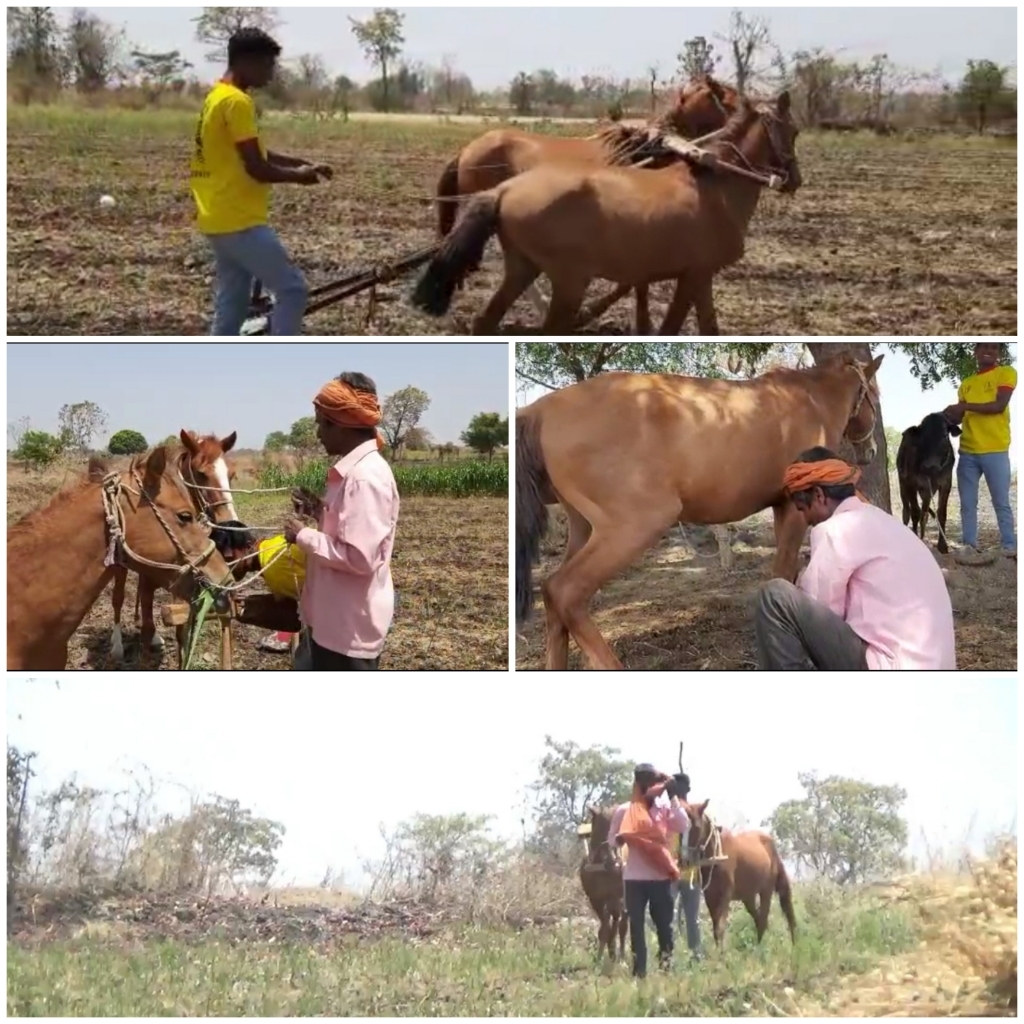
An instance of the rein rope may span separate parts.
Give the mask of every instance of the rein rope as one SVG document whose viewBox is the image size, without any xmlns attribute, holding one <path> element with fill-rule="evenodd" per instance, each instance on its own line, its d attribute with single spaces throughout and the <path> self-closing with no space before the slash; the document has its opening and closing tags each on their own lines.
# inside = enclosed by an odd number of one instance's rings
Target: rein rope
<svg viewBox="0 0 1024 1024">
<path fill-rule="evenodd" d="M 848 419 L 847 424 L 858 415 L 866 399 L 872 411 L 872 420 L 870 429 L 864 436 L 858 439 L 848 437 L 849 442 L 855 446 L 863 444 L 873 437 L 877 423 L 878 410 L 871 392 L 870 384 L 860 366 L 854 364 L 853 367 L 860 381 L 860 387 L 858 397 Z"/>
<path fill-rule="evenodd" d="M 716 824 L 709 814 L 705 812 L 704 817 L 710 828 L 710 832 L 707 838 L 696 847 L 700 855 L 699 859 L 692 863 L 688 862 L 685 867 L 709 868 L 707 882 L 703 881 L 703 872 L 701 872 L 702 880 L 701 888 L 704 893 L 710 885 L 714 869 L 716 865 L 728 859 L 723 853 L 721 838 L 721 827 Z M 708 846 L 712 847 L 710 854 L 708 852 Z"/>
</svg>

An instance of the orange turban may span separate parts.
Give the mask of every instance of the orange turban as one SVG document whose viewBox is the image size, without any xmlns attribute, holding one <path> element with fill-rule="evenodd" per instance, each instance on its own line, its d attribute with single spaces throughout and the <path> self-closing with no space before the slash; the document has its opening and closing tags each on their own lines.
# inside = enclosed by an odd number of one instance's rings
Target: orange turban
<svg viewBox="0 0 1024 1024">
<path fill-rule="evenodd" d="M 798 462 L 789 466 L 784 475 L 784 490 L 788 496 L 820 486 L 851 484 L 856 485 L 861 478 L 862 472 L 839 458 L 813 462 Z M 868 500 L 857 490 L 857 496 L 863 501 Z"/>
<path fill-rule="evenodd" d="M 376 427 L 381 421 L 381 412 L 377 397 L 372 393 L 358 390 L 340 380 L 331 380 L 320 391 L 313 400 L 314 407 L 320 410 L 328 420 L 341 427 Z M 377 440 L 378 449 L 382 449 L 385 443 L 378 431 Z"/>
</svg>

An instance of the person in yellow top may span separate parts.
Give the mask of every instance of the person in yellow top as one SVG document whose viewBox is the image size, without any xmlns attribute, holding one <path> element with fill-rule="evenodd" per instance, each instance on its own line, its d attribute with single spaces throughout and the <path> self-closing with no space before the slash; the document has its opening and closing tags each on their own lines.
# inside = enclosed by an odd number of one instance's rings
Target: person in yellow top
<svg viewBox="0 0 1024 1024">
<path fill-rule="evenodd" d="M 957 472 L 957 479 L 961 510 L 963 551 L 957 556 L 969 562 L 979 554 L 978 511 L 980 480 L 984 477 L 992 500 L 1000 533 L 1002 550 L 1006 556 L 1016 559 L 1016 540 L 1014 516 L 1010 496 L 1012 474 L 1009 453 L 1011 438 L 1009 403 L 1017 383 L 1017 374 L 1013 366 L 1001 365 L 1002 343 L 979 343 L 973 348 L 978 371 L 963 381 L 958 391 L 958 403 L 947 408 L 944 414 L 950 422 L 962 425 Z"/>
<path fill-rule="evenodd" d="M 694 864 L 688 864 L 690 857 L 687 850 L 682 849 L 685 836 L 681 835 L 674 838 L 674 851 L 681 870 L 680 880 L 676 883 L 678 900 L 676 911 L 676 927 L 682 933 L 682 923 L 685 918 L 687 945 L 694 961 L 702 960 L 699 915 L 702 891 L 700 869 Z M 682 772 L 673 776 L 672 791 L 682 803 L 689 800 L 690 782 L 688 775 Z"/>
<path fill-rule="evenodd" d="M 212 336 L 239 336 L 248 314 L 253 281 L 260 280 L 276 299 L 269 329 L 272 335 L 298 336 L 309 292 L 301 271 L 293 264 L 276 233 L 268 224 L 270 185 L 281 183 L 312 185 L 332 177 L 331 167 L 268 151 L 260 138 L 251 90 L 270 84 L 282 47 L 266 33 L 258 28 L 242 28 L 228 39 L 228 71 L 207 95 L 196 126 L 189 182 L 197 211 L 197 225 L 213 250 L 217 281 Z"/>
</svg>

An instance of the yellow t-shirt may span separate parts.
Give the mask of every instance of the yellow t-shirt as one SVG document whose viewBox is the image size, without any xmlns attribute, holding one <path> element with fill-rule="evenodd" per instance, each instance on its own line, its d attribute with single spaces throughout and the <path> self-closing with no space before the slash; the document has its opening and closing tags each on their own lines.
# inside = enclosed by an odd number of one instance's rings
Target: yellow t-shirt
<svg viewBox="0 0 1024 1024">
<path fill-rule="evenodd" d="M 691 885 L 695 883 L 698 869 L 696 865 L 688 867 L 681 867 L 681 880 L 687 882 Z M 677 834 L 672 837 L 671 842 L 672 851 L 677 863 L 680 863 L 680 859 L 682 836 Z"/>
<path fill-rule="evenodd" d="M 266 224 L 268 220 L 270 186 L 250 178 L 236 147 L 237 143 L 256 138 L 264 158 L 267 152 L 259 138 L 254 101 L 246 92 L 227 82 L 218 82 L 207 96 L 196 127 L 194 152 L 191 163 L 191 189 L 197 208 L 197 222 L 200 232 L 212 235 L 231 233 Z"/>
<path fill-rule="evenodd" d="M 1010 412 L 1008 405 L 1001 414 L 980 414 L 968 412 L 964 417 L 960 442 L 960 452 L 967 454 L 987 454 L 1009 451 L 1011 441 Z M 996 400 L 998 388 L 1016 388 L 1017 376 L 1016 370 L 1009 366 L 998 366 L 990 370 L 973 375 L 962 382 L 958 394 L 958 401 L 975 404 L 987 404 Z"/>
<path fill-rule="evenodd" d="M 258 552 L 261 569 L 264 570 L 264 581 L 271 593 L 278 597 L 299 600 L 305 577 L 306 553 L 295 544 L 289 545 L 287 553 L 274 560 L 286 544 L 284 535 L 259 541 Z"/>
</svg>

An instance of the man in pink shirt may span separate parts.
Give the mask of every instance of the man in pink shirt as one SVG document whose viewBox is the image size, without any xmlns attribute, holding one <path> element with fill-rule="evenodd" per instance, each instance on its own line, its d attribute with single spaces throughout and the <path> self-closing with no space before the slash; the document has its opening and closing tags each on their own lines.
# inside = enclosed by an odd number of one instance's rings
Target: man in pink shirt
<svg viewBox="0 0 1024 1024">
<path fill-rule="evenodd" d="M 337 459 L 328 471 L 326 493 L 322 502 L 314 496 L 305 496 L 318 522 L 316 530 L 293 518 L 283 531 L 288 542 L 297 544 L 307 554 L 306 577 L 300 601 L 300 615 L 308 633 L 312 669 L 326 671 L 376 670 L 394 612 L 394 592 L 390 566 L 399 510 L 399 496 L 391 469 L 378 450 L 384 445 L 376 430 L 381 414 L 373 381 L 359 373 L 344 373 L 324 386 L 314 400 L 318 437 L 329 455 Z"/>
<path fill-rule="evenodd" d="M 929 548 L 897 519 L 862 499 L 855 488 L 861 472 L 821 446 L 804 452 L 786 474 L 786 492 L 810 527 L 811 559 L 795 585 L 775 578 L 760 588 L 755 611 L 755 632 L 760 670 L 956 670 L 955 637 L 951 603 L 943 574 Z"/>
<path fill-rule="evenodd" d="M 646 918 L 648 904 L 657 933 L 660 964 L 664 970 L 670 966 L 674 947 L 673 922 L 673 884 L 680 876 L 666 837 L 673 834 L 685 837 L 689 827 L 689 817 L 682 808 L 675 793 L 673 777 L 657 771 L 647 763 L 635 766 L 633 800 L 618 807 L 613 814 L 609 828 L 609 837 L 621 847 L 627 843 L 626 827 L 634 811 L 633 803 L 642 799 L 651 825 L 665 836 L 667 858 L 654 858 L 641 846 L 630 845 L 623 869 L 626 911 L 629 921 L 634 977 L 645 978 L 647 965 Z"/>
</svg>

